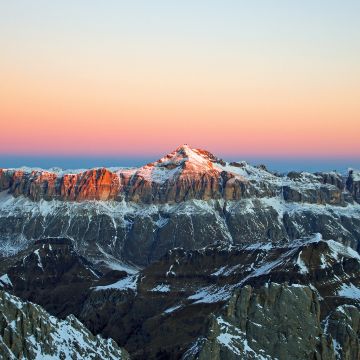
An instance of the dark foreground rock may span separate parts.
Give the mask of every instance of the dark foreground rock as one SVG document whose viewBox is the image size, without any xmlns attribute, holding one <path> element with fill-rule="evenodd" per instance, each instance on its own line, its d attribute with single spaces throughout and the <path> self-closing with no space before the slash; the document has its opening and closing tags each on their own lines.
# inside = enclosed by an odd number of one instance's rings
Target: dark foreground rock
<svg viewBox="0 0 360 360">
<path fill-rule="evenodd" d="M 37 302 L 53 314 L 64 318 L 73 312 L 93 333 L 113 339 L 135 359 L 178 359 L 182 357 L 205 359 L 269 358 L 290 359 L 341 359 L 344 353 L 350 359 L 357 359 L 359 351 L 360 256 L 356 251 L 340 243 L 330 240 L 324 241 L 318 233 L 311 238 L 296 241 L 291 244 L 267 244 L 259 243 L 243 246 L 232 246 L 220 243 L 197 250 L 174 249 L 159 260 L 136 274 L 127 274 L 122 271 L 112 271 L 105 273 L 96 265 L 88 263 L 71 247 L 71 242 L 48 239 L 46 244 L 37 241 L 33 248 L 8 258 L 6 263 L 2 263 L 1 286 L 9 291 Z"/>
<path fill-rule="evenodd" d="M 117 346 L 113 340 L 105 340 L 99 336 L 95 336 L 89 332 L 81 322 L 71 315 L 64 320 L 59 320 L 50 315 L 39 306 L 29 302 L 25 302 L 14 296 L 0 290 L 0 355 L 1 359 L 27 359 L 31 360 L 40 359 L 93 359 L 97 360 L 110 359 L 116 360 L 123 359 L 129 359 L 127 352 Z"/>
<path fill-rule="evenodd" d="M 358 359 L 360 355 L 359 319 L 360 315 L 359 307 L 348 305 L 339 306 L 329 314 L 325 320 L 321 321 L 321 314 L 318 294 L 310 287 L 304 286 L 271 283 L 259 288 L 254 288 L 248 285 L 234 293 L 218 316 L 212 316 L 207 334 L 196 341 L 183 356 L 183 360 L 197 359 L 201 360 L 240 359 L 317 359 L 331 360 L 340 359 Z"/>
<path fill-rule="evenodd" d="M 183 359 L 215 360 L 242 359 L 287 359 L 291 360 L 300 359 L 335 359 L 335 352 L 332 345 L 332 339 L 323 334 L 320 319 L 320 306 L 317 295 L 310 287 L 271 283 L 271 284 L 258 288 L 254 288 L 248 285 L 239 290 L 235 291 L 220 314 L 212 317 L 207 334 L 201 338 L 184 354 Z"/>
<path fill-rule="evenodd" d="M 44 306 L 51 314 L 65 318 L 70 314 L 75 314 L 92 332 L 114 340 L 128 351 L 133 359 L 178 359 L 182 357 L 193 359 L 251 359 L 259 357 L 284 359 L 341 359 L 344 353 L 350 359 L 357 359 L 359 352 L 360 256 L 351 248 L 331 240 L 324 241 L 319 234 L 311 238 L 296 241 L 290 245 L 266 244 L 259 243 L 245 246 L 229 246 L 222 243 L 194 251 L 174 249 L 161 259 L 135 274 L 128 274 L 122 271 L 112 271 L 105 273 L 98 267 L 82 258 L 67 240 L 51 239 L 35 243 L 34 247 L 7 259 L 2 265 L 1 286 L 8 291 Z"/>
<path fill-rule="evenodd" d="M 81 256 L 74 250 L 72 242 L 68 239 L 49 239 L 35 242 L 31 247 L 20 253 L 8 258 L 0 264 L 0 270 L 6 273 L 6 277 L 12 280 L 3 286 L 17 296 L 42 305 L 47 311 L 58 316 L 63 317 L 72 314 L 77 315 L 79 307 L 86 299 L 93 284 L 100 278 L 101 272 L 97 270 L 94 266 Z"/>
</svg>

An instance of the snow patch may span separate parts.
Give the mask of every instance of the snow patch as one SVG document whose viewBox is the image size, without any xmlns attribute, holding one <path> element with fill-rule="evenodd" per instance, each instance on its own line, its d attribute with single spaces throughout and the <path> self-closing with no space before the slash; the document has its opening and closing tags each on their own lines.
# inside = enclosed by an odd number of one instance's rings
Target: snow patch
<svg viewBox="0 0 360 360">
<path fill-rule="evenodd" d="M 215 276 L 228 276 L 234 273 L 235 270 L 242 266 L 241 264 L 238 264 L 230 267 L 228 266 L 224 266 L 219 269 L 215 272 L 210 275 Z"/>
<path fill-rule="evenodd" d="M 338 291 L 338 295 L 344 297 L 356 300 L 360 300 L 360 289 L 353 284 L 351 283 L 349 284 L 342 284 L 340 290 Z"/>
<path fill-rule="evenodd" d="M 98 286 L 94 288 L 94 289 L 98 291 L 101 290 L 105 290 L 112 289 L 124 291 L 125 290 L 131 290 L 136 291 L 137 287 L 138 275 L 131 275 L 112 284 L 103 286 Z"/>
<path fill-rule="evenodd" d="M 194 294 L 188 297 L 189 300 L 197 300 L 193 303 L 195 304 L 202 303 L 213 303 L 227 300 L 231 295 L 231 291 L 232 287 L 224 287 L 220 288 L 213 286 L 209 286 L 200 289 Z"/>
<path fill-rule="evenodd" d="M 220 329 L 220 333 L 216 339 L 218 343 L 226 347 L 233 353 L 238 356 L 241 356 L 241 358 L 247 358 L 246 353 L 252 358 L 262 360 L 270 360 L 271 358 L 270 356 L 262 355 L 256 352 L 250 347 L 246 334 L 236 327 L 223 319 L 222 317 L 218 317 L 216 320 L 219 325 Z"/>
<path fill-rule="evenodd" d="M 299 272 L 302 274 L 304 274 L 308 273 L 308 270 L 305 263 L 302 259 L 301 257 L 302 251 L 300 251 L 297 258 L 296 264 L 297 264 L 299 268 Z"/>
<path fill-rule="evenodd" d="M 331 254 L 334 259 L 339 260 L 339 255 L 343 256 L 348 257 L 354 258 L 360 261 L 360 254 L 356 251 L 351 248 L 333 240 L 327 240 L 327 243 L 331 251 Z"/>
<path fill-rule="evenodd" d="M 178 305 L 171 307 L 165 310 L 164 313 L 168 314 L 174 312 L 182 307 L 182 305 Z"/>
<path fill-rule="evenodd" d="M 0 282 L 3 284 L 0 284 L 0 286 L 3 285 L 9 286 L 12 287 L 13 285 L 8 274 L 5 274 L 0 277 Z"/>
<path fill-rule="evenodd" d="M 43 272 L 44 270 L 43 265 L 41 259 L 41 257 L 39 253 L 39 249 L 38 249 L 34 251 L 34 253 L 37 257 L 38 261 L 38 267 L 42 269 Z"/>
<path fill-rule="evenodd" d="M 159 292 L 163 293 L 170 292 L 170 286 L 167 284 L 160 284 L 158 285 L 149 291 L 155 292 Z"/>
</svg>

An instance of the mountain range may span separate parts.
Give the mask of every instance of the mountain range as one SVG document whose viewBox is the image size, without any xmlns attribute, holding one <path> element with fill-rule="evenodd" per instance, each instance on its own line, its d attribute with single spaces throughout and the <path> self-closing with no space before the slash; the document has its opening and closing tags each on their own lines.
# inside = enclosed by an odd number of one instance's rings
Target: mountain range
<svg viewBox="0 0 360 360">
<path fill-rule="evenodd" d="M 85 170 L 0 169 L 0 337 L 0 352 L 9 358 L 33 359 L 68 352 L 70 358 L 81 358 L 184 359 L 360 359 L 360 172 L 352 169 L 346 174 L 334 172 L 292 172 L 281 174 L 270 172 L 264 165 L 253 166 L 245 162 L 227 162 L 206 151 L 183 145 L 161 159 L 139 168 L 100 168 Z M 48 338 L 62 329 L 67 333 L 73 332 L 73 325 L 85 340 L 81 346 L 63 341 L 49 343 Z M 45 319 L 53 317 L 38 328 L 34 323 L 34 312 Z M 19 314 L 27 331 L 15 325 Z"/>
</svg>

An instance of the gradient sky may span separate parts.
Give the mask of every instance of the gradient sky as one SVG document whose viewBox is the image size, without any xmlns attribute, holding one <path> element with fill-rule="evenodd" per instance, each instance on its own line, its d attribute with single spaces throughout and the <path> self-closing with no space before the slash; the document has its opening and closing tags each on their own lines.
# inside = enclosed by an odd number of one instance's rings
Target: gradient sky
<svg viewBox="0 0 360 360">
<path fill-rule="evenodd" d="M 183 143 L 209 150 L 223 157 L 306 158 L 360 158 L 360 1 L 310 0 L 295 1 L 285 0 L 242 0 L 123 1 L 77 0 L 59 1 L 37 0 L 0 0 L 0 158 L 19 156 L 90 157 L 156 157 L 172 150 Z"/>
</svg>

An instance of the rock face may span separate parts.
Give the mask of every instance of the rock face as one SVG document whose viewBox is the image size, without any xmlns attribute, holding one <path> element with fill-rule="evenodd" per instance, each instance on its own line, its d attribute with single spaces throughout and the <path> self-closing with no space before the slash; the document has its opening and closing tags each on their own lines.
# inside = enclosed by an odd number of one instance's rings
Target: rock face
<svg viewBox="0 0 360 360">
<path fill-rule="evenodd" d="M 206 151 L 191 149 L 187 146 L 181 146 L 172 153 L 155 162 L 138 169 L 126 169 L 113 172 L 106 169 L 95 169 L 75 174 L 66 174 L 60 175 L 55 173 L 36 170 L 29 172 L 18 170 L 0 170 L 0 190 L 7 190 L 15 196 L 23 195 L 37 201 L 41 199 L 49 200 L 58 199 L 65 201 L 106 200 L 122 200 L 145 203 L 163 203 L 184 201 L 190 199 L 200 199 L 204 200 L 221 198 L 232 199 L 238 199 L 245 196 L 247 180 L 237 174 L 222 169 L 222 161 Z"/>
<path fill-rule="evenodd" d="M 346 182 L 346 186 L 348 190 L 352 195 L 355 200 L 356 201 L 360 203 L 360 172 L 352 170 L 350 170 L 349 173 L 349 175 Z"/>
<path fill-rule="evenodd" d="M 321 317 L 320 306 L 317 293 L 310 287 L 305 286 L 270 283 L 259 288 L 246 286 L 234 293 L 218 317 L 212 316 L 207 335 L 198 339 L 183 356 L 183 360 L 198 359 L 218 360 L 223 359 L 298 359 L 358 359 L 360 355 L 359 319 L 360 315 L 359 308 L 351 305 L 338 306 L 324 321 L 320 321 Z"/>
<path fill-rule="evenodd" d="M 29 248 L 13 257 L 7 258 L 0 266 L 1 271 L 6 273 L 6 277 L 10 282 L 3 284 L 5 288 L 17 296 L 42 305 L 48 311 L 57 316 L 63 317 L 72 314 L 76 315 L 80 305 L 87 297 L 90 288 L 100 277 L 102 273 L 96 270 L 94 266 L 74 251 L 72 243 L 69 239 L 50 239 L 52 238 L 41 241 L 37 241 Z"/>
<path fill-rule="evenodd" d="M 351 305 L 338 306 L 334 311 L 333 310 L 323 323 L 325 334 L 330 334 L 333 341 L 333 346 L 337 359 L 349 359 L 354 360 L 359 358 L 360 350 L 360 315 L 359 308 Z"/>
<path fill-rule="evenodd" d="M 121 359 L 129 359 L 128 354 L 123 350 L 119 348 L 113 340 L 106 340 L 98 336 L 92 335 L 75 317 L 70 315 L 63 321 L 57 319 L 45 312 L 40 306 L 27 302 L 22 301 L 18 298 L 3 291 L 0 291 L 0 354 L 2 359 L 38 359 L 42 358 L 51 359 L 112 359 L 116 360 Z"/>
<path fill-rule="evenodd" d="M 326 173 L 322 172 L 318 172 L 320 173 L 315 173 L 315 175 L 321 178 L 323 183 L 326 184 L 330 184 L 335 186 L 341 190 L 344 190 L 345 188 L 345 180 L 343 176 L 336 172 L 330 172 Z"/>
<path fill-rule="evenodd" d="M 318 232 L 322 234 L 324 239 L 334 239 L 359 249 L 360 231 L 360 205 L 338 206 L 327 206 L 312 204 L 287 202 L 280 198 L 253 198 L 230 202 L 216 201 L 197 201 L 193 200 L 173 205 L 156 205 L 151 206 L 120 202 L 87 202 L 81 203 L 56 201 L 48 202 L 43 200 L 34 202 L 22 197 L 15 198 L 4 193 L 0 197 L 0 245 L 4 254 L 15 252 L 27 246 L 37 239 L 53 237 L 66 237 L 74 239 L 74 247 L 90 260 L 103 260 L 107 262 L 111 259 L 128 261 L 141 266 L 145 266 L 153 261 L 158 259 L 174 247 L 183 247 L 187 249 L 195 249 L 220 241 L 231 244 L 244 244 L 256 242 L 288 242 Z"/>
<path fill-rule="evenodd" d="M 42 199 L 46 200 L 59 199 L 66 201 L 103 200 L 111 200 L 117 197 L 119 190 L 119 179 L 117 175 L 108 170 L 103 168 L 90 170 L 77 174 L 65 174 L 61 176 L 57 174 L 46 171 L 39 171 L 35 170 L 28 172 L 22 170 L 8 171 L 0 170 L 0 190 L 7 190 L 15 196 L 25 196 L 35 201 Z"/>
<path fill-rule="evenodd" d="M 291 360 L 302 359 L 335 359 L 335 354 L 330 339 L 323 334 L 320 321 L 320 305 L 315 292 L 306 286 L 291 286 L 272 283 L 256 289 L 250 286 L 246 286 L 235 292 L 228 302 L 222 314 L 218 317 L 213 316 L 209 325 L 208 335 L 201 339 L 184 355 L 183 359 L 194 359 L 223 360 L 239 358 L 244 359 L 287 359 Z"/>
<path fill-rule="evenodd" d="M 252 198 L 235 201 L 212 200 L 208 201 L 191 200 L 177 204 L 150 205 L 121 202 L 83 202 L 43 201 L 35 202 L 23 197 L 14 197 L 3 192 L 0 196 L 0 248 L 5 255 L 24 249 L 38 239 L 44 238 L 63 237 L 73 239 L 74 248 L 91 261 L 103 261 L 109 264 L 120 260 L 141 266 L 146 266 L 159 258 L 175 247 L 182 247 L 186 249 L 198 249 L 218 241 L 233 245 L 250 244 L 256 242 L 288 242 L 320 232 L 324 239 L 333 239 L 359 250 L 360 244 L 360 205 L 338 206 L 288 202 L 279 197 L 269 198 Z"/>
</svg>

